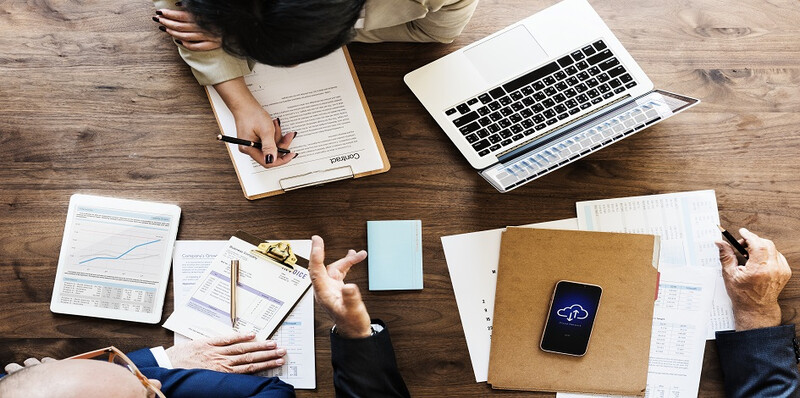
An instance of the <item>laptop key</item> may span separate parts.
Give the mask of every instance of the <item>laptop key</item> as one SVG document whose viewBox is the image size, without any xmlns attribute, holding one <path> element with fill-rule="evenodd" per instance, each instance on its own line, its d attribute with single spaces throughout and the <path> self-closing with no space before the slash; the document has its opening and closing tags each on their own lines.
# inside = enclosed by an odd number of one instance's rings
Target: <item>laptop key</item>
<svg viewBox="0 0 800 398">
<path fill-rule="evenodd" d="M 555 103 L 552 98 L 545 99 L 547 100 L 542 101 L 542 105 L 546 108 L 547 108 L 551 107 L 555 105 Z"/>
<path fill-rule="evenodd" d="M 547 109 L 543 114 L 544 117 L 547 118 L 551 118 L 555 116 L 556 114 L 554 110 L 552 109 Z"/>
<path fill-rule="evenodd" d="M 569 108 L 574 108 L 578 106 L 578 104 L 576 100 L 575 99 L 571 99 L 564 103 L 564 105 Z"/>
<path fill-rule="evenodd" d="M 466 125 L 459 128 L 460 132 L 465 135 L 473 132 L 478 130 L 481 126 L 477 122 L 473 122 L 471 123 Z"/>
<path fill-rule="evenodd" d="M 481 138 L 485 138 L 489 136 L 490 134 L 491 133 L 484 128 L 479 130 L 474 134 L 476 134 Z"/>
<path fill-rule="evenodd" d="M 523 109 L 520 113 L 520 115 L 524 118 L 529 118 L 533 115 L 533 111 L 530 109 Z"/>
<path fill-rule="evenodd" d="M 577 61 L 578 61 L 584 58 L 585 57 L 583 53 L 579 50 L 570 54 L 573 59 Z"/>
<path fill-rule="evenodd" d="M 579 112 L 581 110 L 578 108 L 572 108 L 574 109 L 570 109 L 569 112 L 570 115 L 573 115 Z"/>
<path fill-rule="evenodd" d="M 537 131 L 545 129 L 546 127 L 545 123 L 541 123 L 537 125 L 536 124 L 535 128 Z"/>
<path fill-rule="evenodd" d="M 625 73 L 625 69 L 620 65 L 618 66 L 613 68 L 607 71 L 610 77 L 614 78 L 621 75 L 621 74 Z"/>
<path fill-rule="evenodd" d="M 632 81 L 632 77 L 629 74 L 625 74 L 620 77 L 620 81 L 623 83 L 628 83 L 626 82 Z"/>
<path fill-rule="evenodd" d="M 555 95 L 557 92 L 557 91 L 554 87 L 550 86 L 552 87 L 547 87 L 543 92 L 549 96 Z"/>
<path fill-rule="evenodd" d="M 453 120 L 454 125 L 459 128 L 478 119 L 480 115 L 476 112 L 470 112 L 458 118 Z"/>
<path fill-rule="evenodd" d="M 608 49 L 604 49 L 606 50 L 601 51 L 594 55 L 588 58 L 587 57 L 587 62 L 592 65 L 595 65 L 606 59 L 614 55 Z"/>
<path fill-rule="evenodd" d="M 571 98 L 578 94 L 577 93 L 574 89 L 570 88 L 570 89 L 564 91 L 564 95 L 568 98 Z"/>
<path fill-rule="evenodd" d="M 505 92 L 502 87 L 498 87 L 494 89 L 489 91 L 489 93 L 493 99 L 497 99 L 505 95 Z"/>
<path fill-rule="evenodd" d="M 564 81 L 557 83 L 555 87 L 557 90 L 562 91 L 566 90 L 568 87 L 568 86 Z"/>
<path fill-rule="evenodd" d="M 582 47 L 582 52 L 587 56 L 589 56 L 596 53 L 596 50 L 590 45 L 583 48 Z"/>
<path fill-rule="evenodd" d="M 604 94 L 603 95 L 603 99 L 608 99 L 612 97 L 613 97 L 614 93 L 610 91 Z"/>
<path fill-rule="evenodd" d="M 490 149 L 485 149 L 478 152 L 478 155 L 482 157 L 490 153 Z"/>
<path fill-rule="evenodd" d="M 567 107 L 563 104 L 560 104 L 553 108 L 555 112 L 560 113 L 566 112 L 567 111 Z"/>
<path fill-rule="evenodd" d="M 561 58 L 557 61 L 559 65 L 563 68 L 564 68 L 570 65 L 574 62 L 572 58 L 568 55 Z"/>
<path fill-rule="evenodd" d="M 495 124 L 488 126 L 487 129 L 490 133 L 496 133 L 501 130 L 500 129 L 499 125 Z"/>
<path fill-rule="evenodd" d="M 492 121 L 497 121 L 503 118 L 503 116 L 499 113 L 501 112 L 495 112 L 489 115 L 489 116 Z"/>
<path fill-rule="evenodd" d="M 506 128 L 510 126 L 511 124 L 511 123 L 508 119 L 504 119 L 499 122 L 498 123 L 501 128 Z"/>
<path fill-rule="evenodd" d="M 574 76 L 567 79 L 566 82 L 568 86 L 574 86 L 578 84 L 579 82 L 579 80 L 575 77 Z"/>
<path fill-rule="evenodd" d="M 477 98 L 473 98 L 469 100 L 468 99 L 467 105 L 473 105 L 478 103 L 478 99 Z"/>
<path fill-rule="evenodd" d="M 515 134 L 518 133 L 522 132 L 523 129 L 522 126 L 518 125 L 513 125 L 515 126 L 511 126 L 510 131 Z"/>
<path fill-rule="evenodd" d="M 559 120 L 562 120 L 568 117 L 569 115 L 565 112 L 566 113 L 559 114 L 558 117 Z"/>
<path fill-rule="evenodd" d="M 505 140 L 500 143 L 502 146 L 506 146 L 512 143 L 513 142 L 510 138 Z"/>
<path fill-rule="evenodd" d="M 595 89 L 593 89 L 589 91 L 588 90 L 587 94 L 590 98 L 594 98 L 599 96 L 601 94 Z"/>
<path fill-rule="evenodd" d="M 529 87 L 531 86 L 525 86 L 527 87 L 523 87 L 521 91 L 524 95 L 529 96 L 533 94 L 534 92 L 533 88 Z"/>
<path fill-rule="evenodd" d="M 556 102 L 556 103 L 560 103 L 566 100 L 566 97 L 562 94 L 560 93 L 553 96 L 553 100 L 557 101 Z"/>
<path fill-rule="evenodd" d="M 534 104 L 535 103 L 534 99 L 530 97 L 527 97 L 523 99 L 522 102 L 525 106 L 530 106 Z"/>
<path fill-rule="evenodd" d="M 534 99 L 538 101 L 541 101 L 545 99 L 546 98 L 546 94 L 542 92 L 536 92 L 538 93 L 534 94 Z"/>
<path fill-rule="evenodd" d="M 511 105 L 512 110 L 517 111 L 517 112 L 525 108 L 525 105 L 521 102 L 516 102 Z"/>
<path fill-rule="evenodd" d="M 619 79 L 616 79 L 612 80 L 608 83 L 612 88 L 616 88 L 622 85 L 622 84 Z"/>
<path fill-rule="evenodd" d="M 581 104 L 580 109 L 583 110 L 588 108 L 592 105 L 591 104 L 590 102 L 585 102 Z"/>
<path fill-rule="evenodd" d="M 474 134 L 470 134 L 465 137 L 466 139 L 469 143 L 473 143 L 479 140 L 479 138 L 476 134 L 472 133 Z"/>
<path fill-rule="evenodd" d="M 637 83 L 635 82 L 631 82 L 627 84 L 626 83 L 625 88 L 627 88 L 628 89 L 633 87 L 637 85 Z"/>
<path fill-rule="evenodd" d="M 499 102 L 495 101 L 490 103 L 486 106 L 488 106 L 490 110 L 494 111 L 498 110 L 501 106 L 501 105 Z"/>
<path fill-rule="evenodd" d="M 537 104 L 533 106 L 532 105 L 531 110 L 535 113 L 540 113 L 544 110 L 544 106 L 541 104 Z"/>
<path fill-rule="evenodd" d="M 611 78 L 606 74 L 604 73 L 597 76 L 596 77 L 597 80 L 601 82 L 606 82 Z"/>
<path fill-rule="evenodd" d="M 553 118 L 546 121 L 547 126 L 548 125 L 551 125 L 557 122 L 557 119 L 555 118 Z"/>
<path fill-rule="evenodd" d="M 607 70 L 615 66 L 619 65 L 619 61 L 615 58 L 611 58 L 602 62 L 598 65 L 602 70 Z"/>
<path fill-rule="evenodd" d="M 510 95 L 513 100 L 517 101 L 523 98 L 523 96 L 521 92 L 520 91 L 516 91 L 510 94 Z"/>
<path fill-rule="evenodd" d="M 605 84 L 598 86 L 597 89 L 600 93 L 605 93 L 609 91 L 610 91 L 610 86 L 606 85 L 608 84 Z"/>
<path fill-rule="evenodd" d="M 576 66 L 578 69 L 579 70 L 584 70 L 589 67 L 589 64 L 585 61 L 581 61 L 577 63 Z"/>
<path fill-rule="evenodd" d="M 535 115 L 532 119 L 534 123 L 541 123 L 545 120 L 543 115 Z"/>
<path fill-rule="evenodd" d="M 514 113 L 514 111 L 509 107 L 505 107 L 501 109 L 500 112 L 503 116 L 508 116 Z"/>
<path fill-rule="evenodd" d="M 589 74 L 585 72 L 582 72 L 578 74 L 577 77 L 580 81 L 585 81 L 589 79 L 590 77 L 590 75 Z"/>
<path fill-rule="evenodd" d="M 445 111 L 445 112 L 447 116 L 450 116 L 456 113 L 458 111 L 454 108 L 452 108 Z"/>
<path fill-rule="evenodd" d="M 501 105 L 505 106 L 510 104 L 513 101 L 508 96 L 504 96 L 498 99 Z"/>
<path fill-rule="evenodd" d="M 525 130 L 523 134 L 526 136 L 528 136 L 536 132 L 537 131 L 532 128 L 530 129 Z"/>
<path fill-rule="evenodd" d="M 521 126 L 526 129 L 531 128 L 534 126 L 534 122 L 532 120 L 528 119 L 522 121 Z"/>
<path fill-rule="evenodd" d="M 595 79 L 593 78 L 589 80 L 585 83 L 590 87 L 595 87 L 600 83 Z"/>
<path fill-rule="evenodd" d="M 479 95 L 478 98 L 481 102 L 481 103 L 485 105 L 492 101 L 492 99 L 490 95 L 486 93 Z"/>
<path fill-rule="evenodd" d="M 553 76 L 558 80 L 562 80 L 567 77 L 566 73 L 563 71 L 558 71 L 560 72 L 556 72 Z"/>
<path fill-rule="evenodd" d="M 588 73 L 593 76 L 597 75 L 601 73 L 600 69 L 597 67 L 595 66 L 588 69 Z"/>
<path fill-rule="evenodd" d="M 483 139 L 479 141 L 472 144 L 473 149 L 477 151 L 479 151 L 487 148 L 490 146 L 490 142 L 486 139 Z"/>
<path fill-rule="evenodd" d="M 525 137 L 524 136 L 524 135 L 520 133 L 521 134 L 518 134 L 512 137 L 512 140 L 517 141 Z"/>
<path fill-rule="evenodd" d="M 552 76 L 548 76 L 542 80 L 547 85 L 552 85 L 556 81 L 554 77 Z"/>
<path fill-rule="evenodd" d="M 579 93 L 582 93 L 588 90 L 588 88 L 584 83 L 578 84 L 580 85 L 575 86 L 575 90 Z"/>
<path fill-rule="evenodd" d="M 590 99 L 584 94 L 582 94 L 577 97 L 576 96 L 577 101 L 581 103 L 586 102 Z"/>
<path fill-rule="evenodd" d="M 522 116 L 518 114 L 514 114 L 509 117 L 509 120 L 513 123 L 518 123 L 522 121 Z"/>
<path fill-rule="evenodd" d="M 601 97 L 597 97 L 597 98 L 592 99 L 591 103 L 593 104 L 597 104 L 601 102 L 602 102 L 603 99 Z"/>
<path fill-rule="evenodd" d="M 491 111 L 487 106 L 483 106 L 483 107 L 477 109 L 477 111 L 480 116 L 484 116 L 488 115 Z"/>
<path fill-rule="evenodd" d="M 531 86 L 534 90 L 542 90 L 545 86 L 545 85 L 542 81 L 538 81 Z"/>
<path fill-rule="evenodd" d="M 461 113 L 459 114 L 464 115 L 470 112 L 470 107 L 465 104 L 461 104 L 456 107 L 456 109 Z"/>
<path fill-rule="evenodd" d="M 569 75 L 573 75 L 578 72 L 578 69 L 574 66 L 568 66 L 564 71 Z"/>
<path fill-rule="evenodd" d="M 499 144 L 494 144 L 496 145 L 492 145 L 489 149 L 491 151 L 495 151 L 501 148 L 501 145 Z M 498 143 L 499 141 L 499 136 L 498 138 Z"/>
<path fill-rule="evenodd" d="M 607 47 L 603 41 L 601 39 L 593 44 L 594 48 L 599 51 L 604 49 L 607 48 Z"/>
<path fill-rule="evenodd" d="M 492 123 L 491 119 L 488 117 L 483 117 L 478 120 L 479 125 L 484 126 L 484 127 Z"/>
<path fill-rule="evenodd" d="M 490 143 L 495 144 L 499 143 L 502 139 L 499 134 L 495 134 L 488 137 Z M 498 147 L 499 149 L 499 144 Z M 494 150 L 493 148 L 492 150 Z"/>
</svg>

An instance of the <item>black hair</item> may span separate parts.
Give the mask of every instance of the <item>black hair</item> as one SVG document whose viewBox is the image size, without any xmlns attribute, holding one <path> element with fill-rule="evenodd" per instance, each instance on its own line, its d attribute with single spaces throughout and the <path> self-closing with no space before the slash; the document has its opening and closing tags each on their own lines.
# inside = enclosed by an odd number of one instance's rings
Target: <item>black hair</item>
<svg viewBox="0 0 800 398">
<path fill-rule="evenodd" d="M 329 54 L 350 41 L 355 35 L 354 25 L 366 0 L 183 0 L 183 5 L 193 16 L 198 25 L 204 29 L 221 37 L 223 49 L 235 55 L 251 58 L 261 63 L 276 66 L 289 66 L 313 60 Z"/>
</svg>

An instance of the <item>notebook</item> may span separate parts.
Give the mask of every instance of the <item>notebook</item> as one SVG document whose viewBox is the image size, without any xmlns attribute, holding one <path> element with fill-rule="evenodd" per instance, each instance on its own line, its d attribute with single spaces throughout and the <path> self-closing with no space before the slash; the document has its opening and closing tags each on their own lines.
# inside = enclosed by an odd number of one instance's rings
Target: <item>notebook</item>
<svg viewBox="0 0 800 398">
<path fill-rule="evenodd" d="M 368 262 L 369 290 L 419 290 L 423 288 L 421 224 L 421 220 L 394 220 L 390 221 L 367 221 Z"/>
</svg>

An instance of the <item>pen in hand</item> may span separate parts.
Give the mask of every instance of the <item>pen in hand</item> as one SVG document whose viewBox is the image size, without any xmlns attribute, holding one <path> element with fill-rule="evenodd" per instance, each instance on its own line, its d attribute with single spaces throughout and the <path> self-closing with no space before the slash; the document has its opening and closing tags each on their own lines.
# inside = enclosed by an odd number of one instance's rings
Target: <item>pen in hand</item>
<svg viewBox="0 0 800 398">
<path fill-rule="evenodd" d="M 222 134 L 218 134 L 217 139 L 221 141 L 240 145 L 245 146 L 253 147 L 259 149 L 263 148 L 260 142 L 255 142 L 234 137 L 227 136 Z M 277 148 L 277 153 L 287 154 L 291 152 L 290 150 L 282 148 Z"/>
<path fill-rule="evenodd" d="M 747 251 L 727 230 L 722 227 L 718 225 L 718 227 L 724 237 L 745 259 L 749 259 L 749 255 Z"/>
</svg>

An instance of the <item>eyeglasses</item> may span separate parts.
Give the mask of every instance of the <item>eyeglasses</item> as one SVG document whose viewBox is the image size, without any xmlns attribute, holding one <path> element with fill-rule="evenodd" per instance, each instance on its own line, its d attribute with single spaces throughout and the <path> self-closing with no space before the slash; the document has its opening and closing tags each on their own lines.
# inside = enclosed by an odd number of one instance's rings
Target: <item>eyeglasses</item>
<svg viewBox="0 0 800 398">
<path fill-rule="evenodd" d="M 66 358 L 69 359 L 85 359 L 102 360 L 119 365 L 127 369 L 135 376 L 148 391 L 153 393 L 160 398 L 166 398 L 159 388 L 153 385 L 147 377 L 141 373 L 132 361 L 122 352 L 114 346 L 104 348 Z"/>
</svg>

